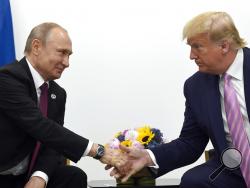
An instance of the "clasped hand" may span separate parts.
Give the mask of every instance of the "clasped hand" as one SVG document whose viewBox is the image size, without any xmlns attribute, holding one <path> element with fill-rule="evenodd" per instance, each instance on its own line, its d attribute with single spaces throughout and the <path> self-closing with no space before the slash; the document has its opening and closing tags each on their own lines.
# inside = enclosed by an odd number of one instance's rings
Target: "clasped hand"
<svg viewBox="0 0 250 188">
<path fill-rule="evenodd" d="M 143 168 L 147 166 L 153 165 L 153 163 L 148 153 L 145 149 L 129 148 L 122 145 L 120 145 L 120 149 L 111 149 L 107 147 L 105 149 L 105 155 L 101 158 L 101 162 L 108 165 L 105 166 L 105 170 L 107 170 L 111 169 L 110 176 L 114 177 L 117 179 L 119 179 L 123 182 L 127 181 L 129 177 L 141 170 Z"/>
</svg>

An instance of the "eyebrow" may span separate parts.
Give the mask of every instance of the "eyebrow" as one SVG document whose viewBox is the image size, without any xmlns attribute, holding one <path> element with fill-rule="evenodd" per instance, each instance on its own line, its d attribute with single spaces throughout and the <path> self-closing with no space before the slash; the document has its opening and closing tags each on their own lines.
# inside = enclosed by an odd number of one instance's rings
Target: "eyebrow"
<svg viewBox="0 0 250 188">
<path fill-rule="evenodd" d="M 69 50 L 68 49 L 69 55 L 72 55 L 73 53 L 73 51 Z"/>
<path fill-rule="evenodd" d="M 72 55 L 74 53 L 72 51 L 67 49 L 59 48 L 58 51 L 65 52 L 67 52 L 67 54 Z"/>
</svg>

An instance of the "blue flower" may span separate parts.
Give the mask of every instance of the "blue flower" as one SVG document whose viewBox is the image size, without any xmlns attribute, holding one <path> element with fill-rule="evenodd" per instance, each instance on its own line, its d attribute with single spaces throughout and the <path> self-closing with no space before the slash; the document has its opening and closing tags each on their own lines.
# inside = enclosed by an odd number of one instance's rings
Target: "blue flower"
<svg viewBox="0 0 250 188">
<path fill-rule="evenodd" d="M 125 136 L 124 135 L 120 135 L 116 138 L 121 142 L 125 140 Z"/>
<path fill-rule="evenodd" d="M 153 140 L 160 144 L 164 143 L 163 142 L 163 135 L 159 129 L 153 128 L 150 130 L 154 133 L 155 137 L 154 136 Z"/>
<path fill-rule="evenodd" d="M 152 141 L 147 145 L 146 149 L 149 149 L 154 148 L 160 145 L 160 144 L 153 140 L 154 141 Z"/>
</svg>

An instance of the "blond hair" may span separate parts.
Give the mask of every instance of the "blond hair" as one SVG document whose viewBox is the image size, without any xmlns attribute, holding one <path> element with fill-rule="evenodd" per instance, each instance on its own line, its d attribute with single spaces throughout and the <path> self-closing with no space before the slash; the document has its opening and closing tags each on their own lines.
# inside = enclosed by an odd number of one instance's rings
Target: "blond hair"
<svg viewBox="0 0 250 188">
<path fill-rule="evenodd" d="M 239 33 L 230 15 L 225 12 L 206 12 L 201 14 L 200 14 L 192 19 L 184 26 L 183 33 L 183 39 L 192 37 L 198 34 L 207 33 L 212 41 L 217 42 L 224 41 L 222 40 L 227 40 L 232 46 L 232 48 L 237 49 L 242 48 L 246 46 L 246 43 L 244 39 L 240 37 Z"/>
</svg>

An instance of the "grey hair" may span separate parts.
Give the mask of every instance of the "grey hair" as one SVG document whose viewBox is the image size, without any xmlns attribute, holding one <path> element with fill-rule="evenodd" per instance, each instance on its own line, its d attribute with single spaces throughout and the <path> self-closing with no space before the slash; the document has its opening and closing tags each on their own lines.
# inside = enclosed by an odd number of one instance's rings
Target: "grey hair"
<svg viewBox="0 0 250 188">
<path fill-rule="evenodd" d="M 55 28 L 60 28 L 66 31 L 66 30 L 59 25 L 55 23 L 51 22 L 46 22 L 41 24 L 40 24 L 34 27 L 31 31 L 27 39 L 24 52 L 25 54 L 29 54 L 31 52 L 32 46 L 32 41 L 35 39 L 37 39 L 41 41 L 43 45 L 46 45 L 46 41 L 51 30 Z"/>
</svg>

